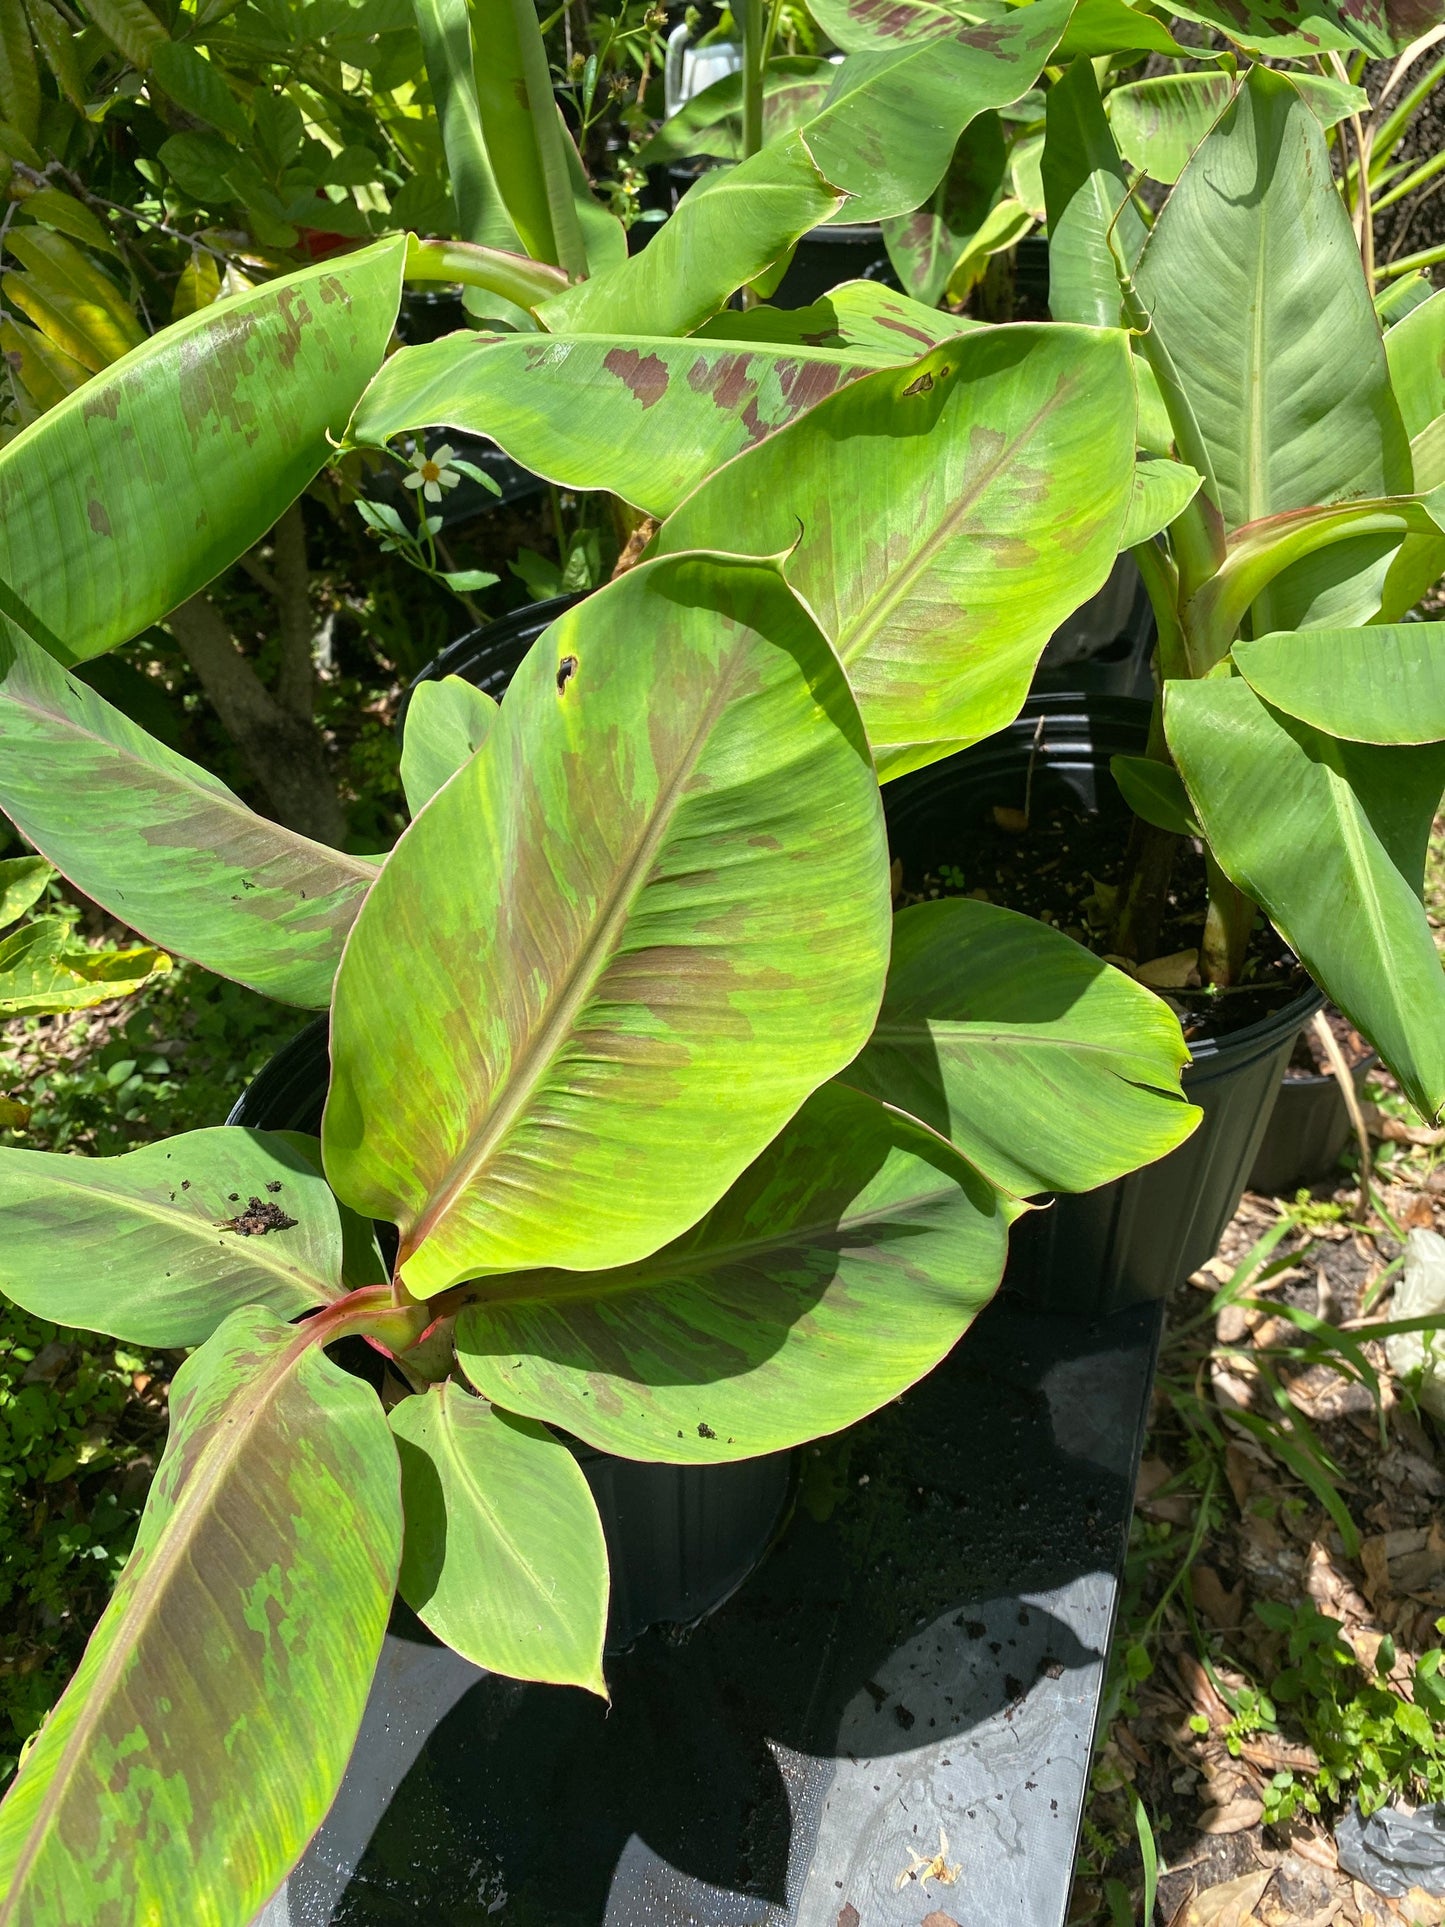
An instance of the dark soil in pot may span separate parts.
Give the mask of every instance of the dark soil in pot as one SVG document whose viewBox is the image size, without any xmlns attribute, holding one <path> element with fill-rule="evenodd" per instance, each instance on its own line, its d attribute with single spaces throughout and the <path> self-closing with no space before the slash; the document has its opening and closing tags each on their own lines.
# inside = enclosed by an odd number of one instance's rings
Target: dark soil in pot
<svg viewBox="0 0 1445 1927">
<path fill-rule="evenodd" d="M 1345 1101 L 1320 1040 L 1311 1026 L 1298 1033 L 1268 1126 L 1250 1172 L 1249 1189 L 1275 1195 L 1323 1181 L 1333 1171 L 1353 1134 Z M 1369 1045 L 1332 1006 L 1325 1013 L 1350 1068 L 1357 1093 L 1378 1059 Z"/>
<path fill-rule="evenodd" d="M 729 1597 L 757 1566 L 784 1522 L 793 1495 L 796 1454 L 790 1452 L 714 1466 L 677 1466 L 619 1459 L 568 1438 L 592 1490 L 608 1546 L 611 1588 L 606 1649 L 614 1653 L 632 1644 L 650 1625 L 694 1623 Z M 260 1072 L 235 1104 L 226 1122 L 256 1128 L 319 1133 L 329 1074 L 327 1019 L 313 1021 Z M 340 1364 L 380 1386 L 381 1358 L 364 1340 L 352 1338 L 330 1349 Z M 393 1613 L 392 1630 L 406 1636 L 429 1638 L 399 1598 Z M 392 1227 L 381 1226 L 378 1234 L 395 1249 Z"/>
<path fill-rule="evenodd" d="M 1192 1138 L 1155 1165 L 1090 1193 L 1062 1198 L 1014 1227 L 1007 1288 L 1051 1309 L 1094 1313 L 1167 1293 L 1210 1255 L 1243 1190 L 1295 1037 L 1321 999 L 1301 967 L 1261 917 L 1245 982 L 1222 994 L 1183 983 L 1165 993 L 1185 1028 L 1194 1061 L 1183 1079 L 1187 1094 L 1206 1114 Z M 884 792 L 900 904 L 945 894 L 985 893 L 989 900 L 1040 917 L 1097 951 L 1104 951 L 1108 891 L 1121 873 L 1130 816 L 1108 771 L 1111 754 L 1138 752 L 1147 729 L 1148 704 L 1120 697 L 1033 696 L 1014 725 L 981 745 L 888 785 Z M 1204 910 L 1203 860 L 1187 849 L 1176 866 L 1163 948 L 1183 953 L 1198 946 Z"/>
</svg>

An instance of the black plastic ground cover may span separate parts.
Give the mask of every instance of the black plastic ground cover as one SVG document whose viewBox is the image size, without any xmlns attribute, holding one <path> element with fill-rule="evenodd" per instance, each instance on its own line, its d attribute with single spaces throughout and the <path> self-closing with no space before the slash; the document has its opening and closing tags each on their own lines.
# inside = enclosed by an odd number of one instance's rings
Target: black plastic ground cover
<svg viewBox="0 0 1445 1927">
<path fill-rule="evenodd" d="M 1063 1927 L 1163 1308 L 1142 1304 L 1095 1323 L 1032 1312 L 1003 1297 L 922 1385 L 843 1437 L 807 1450 L 796 1515 L 758 1571 L 725 1606 L 687 1633 L 653 1631 L 607 1665 L 612 1708 L 584 1694 L 488 1677 L 442 1648 L 389 1636 L 362 1733 L 333 1814 L 258 1927 L 376 1927 L 401 1921 L 465 1927 L 914 1927 L 935 1913 L 960 1927 Z"/>
</svg>

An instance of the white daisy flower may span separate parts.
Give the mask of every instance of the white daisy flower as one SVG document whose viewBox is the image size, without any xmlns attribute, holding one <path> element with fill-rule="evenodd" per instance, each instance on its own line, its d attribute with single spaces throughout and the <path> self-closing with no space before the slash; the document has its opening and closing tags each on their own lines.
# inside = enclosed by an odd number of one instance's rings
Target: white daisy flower
<svg viewBox="0 0 1445 1927">
<path fill-rule="evenodd" d="M 428 456 L 420 446 L 410 457 L 412 472 L 404 478 L 404 486 L 411 489 L 421 488 L 426 501 L 440 503 L 444 489 L 455 488 L 462 478 L 459 471 L 449 466 L 454 457 L 454 452 L 450 445 L 441 444 Z"/>
</svg>

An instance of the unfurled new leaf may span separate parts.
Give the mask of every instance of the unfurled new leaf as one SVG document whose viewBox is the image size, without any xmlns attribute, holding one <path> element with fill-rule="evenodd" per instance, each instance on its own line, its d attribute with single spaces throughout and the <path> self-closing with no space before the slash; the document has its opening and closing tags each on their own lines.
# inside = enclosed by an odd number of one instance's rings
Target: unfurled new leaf
<svg viewBox="0 0 1445 1927">
<path fill-rule="evenodd" d="M 390 1419 L 401 1465 L 405 1542 L 398 1589 L 426 1626 L 466 1659 L 509 1677 L 583 1687 L 606 1697 L 601 1658 L 609 1592 L 607 1553 L 597 1510 L 577 1459 L 565 1444 L 535 1422 L 496 1409 L 452 1381 L 394 1407 Z"/>
</svg>

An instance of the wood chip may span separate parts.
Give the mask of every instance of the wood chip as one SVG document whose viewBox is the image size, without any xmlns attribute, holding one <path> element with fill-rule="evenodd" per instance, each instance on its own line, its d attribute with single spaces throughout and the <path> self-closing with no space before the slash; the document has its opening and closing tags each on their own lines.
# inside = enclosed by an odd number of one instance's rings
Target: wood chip
<svg viewBox="0 0 1445 1927">
<path fill-rule="evenodd" d="M 1180 1525 L 1190 1525 L 1197 1512 L 1198 1499 L 1182 1493 L 1154 1496 L 1175 1477 L 1173 1469 L 1162 1459 L 1156 1457 L 1142 1460 L 1136 1484 L 1135 1504 L 1142 1514 L 1151 1520 Z"/>
<path fill-rule="evenodd" d="M 1285 1769 L 1307 1772 L 1317 1772 L 1320 1764 L 1318 1757 L 1307 1744 L 1290 1742 L 1276 1735 L 1239 1741 L 1240 1756 L 1251 1764 L 1272 1773 Z"/>
<path fill-rule="evenodd" d="M 1210 1720 L 1211 1725 L 1222 1728 L 1228 1724 L 1232 1716 L 1201 1663 L 1192 1653 L 1185 1652 L 1176 1656 L 1175 1669 L 1187 1701 L 1195 1711 L 1200 1713 Z"/>
<path fill-rule="evenodd" d="M 1225 1448 L 1225 1474 L 1232 1493 L 1241 1512 L 1245 1511 L 1258 1476 L 1258 1467 L 1253 1455 L 1237 1442 L 1231 1442 Z"/>
</svg>

